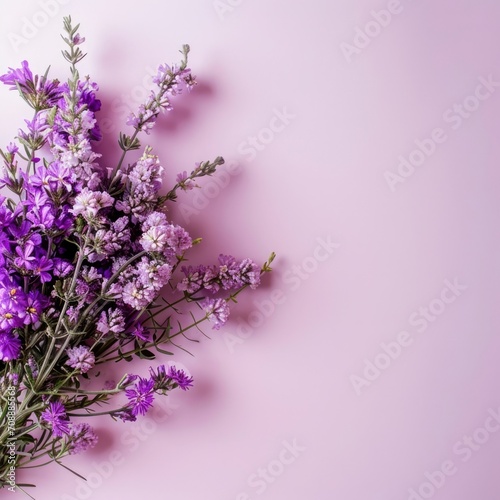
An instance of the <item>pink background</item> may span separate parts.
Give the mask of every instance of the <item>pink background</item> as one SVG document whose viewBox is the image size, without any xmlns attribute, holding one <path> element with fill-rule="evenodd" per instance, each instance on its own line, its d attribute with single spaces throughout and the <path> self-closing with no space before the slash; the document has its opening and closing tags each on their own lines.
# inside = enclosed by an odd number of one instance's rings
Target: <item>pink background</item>
<svg viewBox="0 0 500 500">
<path fill-rule="evenodd" d="M 500 433 L 491 416 L 500 408 L 498 348 L 498 256 L 500 87 L 480 91 L 481 102 L 473 97 L 481 77 L 500 82 L 500 3 L 496 0 L 392 0 L 335 0 L 331 1 L 267 0 L 109 1 L 45 0 L 50 15 L 43 15 L 42 0 L 4 4 L 0 18 L 1 67 L 16 66 L 25 58 L 41 73 L 49 63 L 54 75 L 66 76 L 59 35 L 64 14 L 82 23 L 88 57 L 80 67 L 100 84 L 105 116 L 119 124 L 127 106 L 137 107 L 149 69 L 164 61 L 173 62 L 182 43 L 192 45 L 191 66 L 200 83 L 195 93 L 178 100 L 173 113 L 162 119 L 151 140 L 167 168 L 167 180 L 197 161 L 222 155 L 239 169 L 223 190 L 210 181 L 198 195 L 181 199 L 174 216 L 196 236 L 204 236 L 204 244 L 194 255 L 207 262 L 223 251 L 264 261 L 272 249 L 279 254 L 274 273 L 257 293 L 245 294 L 226 329 L 189 348 L 195 358 L 177 350 L 174 359 L 188 368 L 197 381 L 192 392 L 172 395 L 168 419 L 155 412 L 134 426 L 105 420 L 94 421 L 101 435 L 99 446 L 85 455 L 65 462 L 90 480 L 85 488 L 74 476 L 56 465 L 19 478 L 37 483 L 37 500 L 107 499 L 246 500 L 258 498 L 284 500 L 400 500 L 426 498 L 445 500 L 497 500 L 500 493 Z M 433 152 L 392 190 L 383 174 L 397 171 L 399 156 L 409 157 L 417 141 L 430 138 L 435 128 L 447 140 L 428 149 Z M 2 146 L 10 140 L 26 113 L 21 101 L 2 87 L 0 97 Z M 345 57 L 346 44 L 363 43 L 359 29 L 370 31 L 369 45 Z M 463 290 L 443 295 L 450 304 L 440 301 L 446 280 L 458 282 Z M 328 254 L 317 251 L 319 237 L 340 244 Z M 465 102 L 471 111 L 461 119 L 452 106 Z M 248 136 L 260 137 L 255 156 L 249 152 Z M 372 380 L 361 383 L 367 360 L 380 366 L 367 371 Z M 273 119 L 277 111 L 292 115 L 283 126 Z M 393 344 L 402 330 L 407 332 L 407 347 Z M 112 142 L 119 129 L 108 128 L 105 139 Z M 426 321 L 422 315 L 428 306 L 436 313 Z M 382 343 L 393 350 L 394 360 L 383 353 Z M 104 150 L 111 165 L 117 150 Z M 296 447 L 295 455 L 285 451 L 285 442 Z M 371 10 L 383 12 L 378 25 Z M 39 23 L 30 33 L 26 19 Z"/>
</svg>

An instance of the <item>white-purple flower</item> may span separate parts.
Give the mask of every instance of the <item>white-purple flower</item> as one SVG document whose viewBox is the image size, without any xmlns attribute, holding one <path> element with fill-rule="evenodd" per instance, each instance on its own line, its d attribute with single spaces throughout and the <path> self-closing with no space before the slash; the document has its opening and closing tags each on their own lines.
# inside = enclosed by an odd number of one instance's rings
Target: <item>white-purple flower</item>
<svg viewBox="0 0 500 500">
<path fill-rule="evenodd" d="M 66 363 L 68 365 L 76 370 L 78 370 L 82 373 L 86 373 L 94 366 L 95 362 L 95 357 L 93 352 L 85 345 L 81 345 L 76 347 L 67 349 L 66 352 L 68 356 Z"/>
<path fill-rule="evenodd" d="M 125 329 L 125 320 L 122 311 L 118 308 L 111 308 L 106 311 L 102 311 L 96 326 L 97 331 L 105 335 L 109 333 L 113 333 L 117 334 L 122 333 Z"/>
<path fill-rule="evenodd" d="M 206 298 L 199 303 L 201 307 L 207 315 L 208 320 L 214 324 L 213 328 L 219 330 L 227 321 L 230 313 L 230 309 L 225 299 L 219 298 L 215 299 L 211 298 Z"/>
<path fill-rule="evenodd" d="M 104 208 L 110 207 L 114 204 L 114 199 L 107 192 L 93 191 L 86 187 L 75 197 L 73 207 L 70 211 L 74 216 L 81 215 L 87 220 L 91 221 L 95 218 L 100 210 Z"/>
</svg>

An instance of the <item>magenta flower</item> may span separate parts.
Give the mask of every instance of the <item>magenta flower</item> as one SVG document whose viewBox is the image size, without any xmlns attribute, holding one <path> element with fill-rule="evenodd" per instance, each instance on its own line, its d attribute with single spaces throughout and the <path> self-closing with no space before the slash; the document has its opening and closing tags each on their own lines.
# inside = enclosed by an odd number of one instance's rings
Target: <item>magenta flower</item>
<svg viewBox="0 0 500 500">
<path fill-rule="evenodd" d="M 152 405 L 154 400 L 154 381 L 151 379 L 139 378 L 139 380 L 132 389 L 126 389 L 126 395 L 130 403 L 129 407 L 132 415 L 136 416 L 139 414 L 144 415 Z"/>
<path fill-rule="evenodd" d="M 64 405 L 60 401 L 50 402 L 48 408 L 41 413 L 41 420 L 46 423 L 51 427 L 53 435 L 60 438 L 63 434 L 68 434 L 70 430 L 69 426 L 69 422 Z"/>
<path fill-rule="evenodd" d="M 15 249 L 17 256 L 14 260 L 15 265 L 24 270 L 30 270 L 34 268 L 35 264 L 34 246 L 30 244 L 27 244 L 22 247 L 19 246 Z"/>
<path fill-rule="evenodd" d="M 147 329 L 146 330 L 142 324 L 136 324 L 134 328 L 131 333 L 136 338 L 146 342 L 150 339 L 150 333 Z"/>
<path fill-rule="evenodd" d="M 42 256 L 36 260 L 33 266 L 33 271 L 36 276 L 39 276 L 41 283 L 45 283 L 51 281 L 52 277 L 49 271 L 53 270 L 53 262 L 45 256 Z"/>
<path fill-rule="evenodd" d="M 26 314 L 26 296 L 20 288 L 15 286 L 12 286 L 8 288 L 0 288 L 0 330 L 7 331 L 20 327 L 24 324 L 24 318 Z"/>
<path fill-rule="evenodd" d="M 0 77 L 0 81 L 9 87 L 9 90 L 17 90 L 18 86 L 27 100 L 35 109 L 40 110 L 53 106 L 58 102 L 61 96 L 61 88 L 57 80 L 50 80 L 43 76 L 34 75 L 30 69 L 27 61 L 22 61 L 21 68 L 14 69 L 9 67 L 9 72 Z"/>
<path fill-rule="evenodd" d="M 9 90 L 16 90 L 18 83 L 21 87 L 25 87 L 33 83 L 33 75 L 26 60 L 21 62 L 21 68 L 15 69 L 9 67 L 9 72 L 1 76 L 0 77 L 0 81 L 5 84 L 9 86 Z"/>
<path fill-rule="evenodd" d="M 174 383 L 178 385 L 181 389 L 185 391 L 192 387 L 193 383 L 193 377 L 188 376 L 182 369 L 178 369 L 174 366 L 170 366 L 168 372 L 168 377 L 170 377 Z"/>
<path fill-rule="evenodd" d="M 49 302 L 49 299 L 43 295 L 37 290 L 33 290 L 28 293 L 26 305 L 26 315 L 24 319 L 24 325 L 35 324 L 39 319 L 42 312 L 44 308 L 46 308 Z"/>
<path fill-rule="evenodd" d="M 0 360 L 7 362 L 18 358 L 21 350 L 21 343 L 20 339 L 16 336 L 10 333 L 6 332 L 0 332 Z"/>
</svg>

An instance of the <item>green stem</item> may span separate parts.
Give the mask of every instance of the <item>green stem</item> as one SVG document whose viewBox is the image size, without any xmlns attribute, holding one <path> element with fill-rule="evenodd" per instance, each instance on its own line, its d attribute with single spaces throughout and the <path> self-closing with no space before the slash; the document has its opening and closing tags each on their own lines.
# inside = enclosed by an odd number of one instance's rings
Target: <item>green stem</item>
<svg viewBox="0 0 500 500">
<path fill-rule="evenodd" d="M 111 185 L 112 185 L 116 175 L 121 168 L 122 165 L 127 153 L 131 150 L 129 149 L 124 149 L 118 163 L 112 172 L 111 177 Z M 137 137 L 139 133 L 140 132 L 137 128 L 131 138 L 130 142 L 133 143 Z"/>
<path fill-rule="evenodd" d="M 59 316 L 54 333 L 54 337 L 57 337 L 63 320 L 69 306 L 70 300 L 73 294 L 76 287 L 81 268 L 85 259 L 85 251 L 89 241 L 88 230 L 85 234 L 85 238 L 84 243 L 82 248 L 80 248 L 79 255 L 77 263 L 75 267 L 73 276 L 69 291 L 66 295 L 62 310 Z"/>
<path fill-rule="evenodd" d="M 143 345 L 142 347 L 125 352 L 120 355 L 100 360 L 95 363 L 97 364 L 101 364 L 106 362 L 119 360 L 137 353 L 143 350 L 155 347 L 158 344 L 154 342 L 150 342 Z M 208 315 L 205 315 L 204 317 L 196 321 L 187 327 L 181 329 L 176 333 L 172 335 L 169 335 L 168 339 L 161 343 L 163 344 L 193 328 L 202 323 L 208 319 Z"/>
</svg>

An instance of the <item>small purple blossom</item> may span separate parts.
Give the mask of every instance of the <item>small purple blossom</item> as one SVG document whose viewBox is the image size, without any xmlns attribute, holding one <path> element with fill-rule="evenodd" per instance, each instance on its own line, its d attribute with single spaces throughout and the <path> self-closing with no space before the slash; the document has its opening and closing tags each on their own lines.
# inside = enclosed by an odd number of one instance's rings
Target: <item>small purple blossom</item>
<svg viewBox="0 0 500 500">
<path fill-rule="evenodd" d="M 180 226 L 174 225 L 170 225 L 166 227 L 167 234 L 167 238 L 168 244 L 175 253 L 175 255 L 180 255 L 187 250 L 192 247 L 192 240 L 190 236 L 185 229 Z"/>
<path fill-rule="evenodd" d="M 185 391 L 192 387 L 193 383 L 193 377 L 188 376 L 182 369 L 178 369 L 174 366 L 172 364 L 169 368 L 167 375 L 171 378 L 174 383 L 178 385 L 181 389 Z"/>
<path fill-rule="evenodd" d="M 144 250 L 151 252 L 162 252 L 165 248 L 168 243 L 168 237 L 167 230 L 168 226 L 154 226 L 147 230 L 143 235 L 140 241 L 141 245 Z"/>
<path fill-rule="evenodd" d="M 24 324 L 24 318 L 26 314 L 27 297 L 20 287 L 10 283 L 6 288 L 0 288 L 0 330 L 8 331 L 20 327 Z"/>
<path fill-rule="evenodd" d="M 33 82 L 33 74 L 29 68 L 29 64 L 25 59 L 21 64 L 21 68 L 15 69 L 9 67 L 9 72 L 1 76 L 0 77 L 0 81 L 5 84 L 9 86 L 9 90 L 17 90 L 17 83 L 21 86 L 26 86 Z"/>
<path fill-rule="evenodd" d="M 154 392 L 161 391 L 165 391 L 170 389 L 171 377 L 167 373 L 165 365 L 159 365 L 156 370 L 151 367 L 149 368 L 151 380 L 154 382 Z"/>
<path fill-rule="evenodd" d="M 17 154 L 19 150 L 18 146 L 14 143 L 11 142 L 7 147 L 7 150 L 9 154 L 13 155 L 13 156 Z"/>
<path fill-rule="evenodd" d="M 94 220 L 100 210 L 112 206 L 114 202 L 113 198 L 107 192 L 93 191 L 88 188 L 84 188 L 79 195 L 76 196 L 73 207 L 70 211 L 74 216 L 81 215 L 87 220 L 90 221 Z"/>
<path fill-rule="evenodd" d="M 42 313 L 43 309 L 46 308 L 50 300 L 37 290 L 29 291 L 26 302 L 26 315 L 23 322 L 27 325 L 30 324 L 34 324 L 38 322 Z"/>
<path fill-rule="evenodd" d="M 255 289 L 260 285 L 261 274 L 259 266 L 250 259 L 245 259 L 239 263 L 239 271 L 240 281 L 244 284 L 250 285 L 250 288 Z"/>
<path fill-rule="evenodd" d="M 26 244 L 23 248 L 19 246 L 15 249 L 17 256 L 14 260 L 15 265 L 24 271 L 34 269 L 36 259 L 34 253 L 34 246 L 30 244 Z"/>
<path fill-rule="evenodd" d="M 95 362 L 95 356 L 86 345 L 81 345 L 76 347 L 67 349 L 66 353 L 67 353 L 69 359 L 65 363 L 70 366 L 70 367 L 80 371 L 82 373 L 86 373 L 94 366 Z"/>
<path fill-rule="evenodd" d="M 0 332 L 0 360 L 6 362 L 13 360 L 18 358 L 21 350 L 21 342 L 19 338 L 11 333 L 7 332 Z"/>
<path fill-rule="evenodd" d="M 182 190 L 187 191 L 194 189 L 197 185 L 193 179 L 188 178 L 188 175 L 186 171 L 182 171 L 184 172 L 178 174 L 176 178 L 176 181 L 179 185 Z"/>
<path fill-rule="evenodd" d="M 152 405 L 154 400 L 154 381 L 151 379 L 139 378 L 139 380 L 132 389 L 128 389 L 125 391 L 130 404 L 131 414 L 136 417 L 139 414 L 144 415 Z"/>
<path fill-rule="evenodd" d="M 44 283 L 48 282 L 52 280 L 52 276 L 49 271 L 53 270 L 53 262 L 45 256 L 41 256 L 40 258 L 36 259 L 32 269 L 34 274 L 40 278 L 40 283 Z"/>
<path fill-rule="evenodd" d="M 126 374 L 120 382 L 119 384 L 119 388 L 121 389 L 126 388 L 130 385 L 134 383 L 139 377 L 137 375 L 133 374 Z"/>
<path fill-rule="evenodd" d="M 68 434 L 70 431 L 69 422 L 64 405 L 59 401 L 53 401 L 55 402 L 50 402 L 48 408 L 41 413 L 41 420 L 50 426 L 55 437 L 61 437 L 65 434 Z"/>
<path fill-rule="evenodd" d="M 191 266 L 187 267 L 183 265 L 182 270 L 185 276 L 182 281 L 178 283 L 177 288 L 179 291 L 183 291 L 191 294 L 195 293 L 200 290 L 203 286 L 203 278 L 205 270 L 205 266 L 199 266 L 195 268 Z"/>
<path fill-rule="evenodd" d="M 136 338 L 145 342 L 149 341 L 150 337 L 150 333 L 142 324 L 138 323 L 133 329 L 131 333 Z"/>
<path fill-rule="evenodd" d="M 235 289 L 247 284 L 254 290 L 260 283 L 260 269 L 252 260 L 248 259 L 238 262 L 234 257 L 221 254 L 219 257 L 219 278 L 224 289 L 226 290 Z"/>
<path fill-rule="evenodd" d="M 140 310 L 145 307 L 153 301 L 156 295 L 155 290 L 151 288 L 135 282 L 128 282 L 123 288 L 122 295 L 122 299 L 124 303 L 130 306 L 135 309 Z"/>
<path fill-rule="evenodd" d="M 105 335 L 109 333 L 113 333 L 118 334 L 123 332 L 125 328 L 125 320 L 122 311 L 117 308 L 115 309 L 110 309 L 101 313 L 99 320 L 96 327 L 97 331 Z"/>
<path fill-rule="evenodd" d="M 65 277 L 69 275 L 73 270 L 74 266 L 71 263 L 64 259 L 60 258 L 57 258 L 53 259 L 53 272 L 55 276 L 60 277 Z"/>
<path fill-rule="evenodd" d="M 225 324 L 230 314 L 230 310 L 226 300 L 219 298 L 215 299 L 211 298 L 206 298 L 200 302 L 200 305 L 206 314 L 210 322 L 214 324 L 213 328 L 218 330 Z"/>
</svg>

